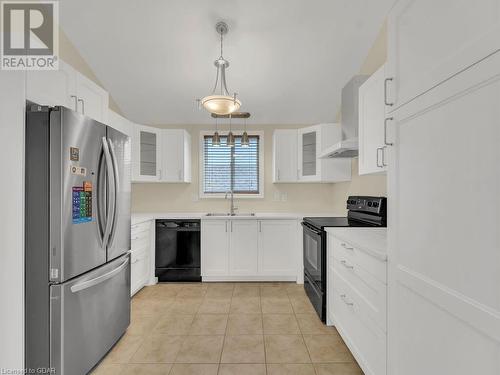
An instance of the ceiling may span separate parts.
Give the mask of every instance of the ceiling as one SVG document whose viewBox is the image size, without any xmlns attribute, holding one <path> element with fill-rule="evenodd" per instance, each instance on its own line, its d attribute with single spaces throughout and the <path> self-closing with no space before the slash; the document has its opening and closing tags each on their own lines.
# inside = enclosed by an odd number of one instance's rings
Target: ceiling
<svg viewBox="0 0 500 375">
<path fill-rule="evenodd" d="M 62 28 L 116 102 L 126 117 L 135 122 L 145 124 L 204 124 L 212 122 L 207 111 L 197 109 L 196 99 L 210 94 L 214 84 L 216 70 L 212 63 L 219 55 L 219 43 L 215 25 L 218 20 L 226 21 L 230 28 L 224 43 L 224 56 L 231 64 L 227 71 L 228 90 L 237 92 L 242 102 L 241 110 L 252 112 L 249 123 L 268 124 L 308 124 L 334 121 L 340 105 L 340 92 L 345 83 L 358 72 L 394 0 L 132 0 L 60 0 L 60 19 Z"/>
</svg>

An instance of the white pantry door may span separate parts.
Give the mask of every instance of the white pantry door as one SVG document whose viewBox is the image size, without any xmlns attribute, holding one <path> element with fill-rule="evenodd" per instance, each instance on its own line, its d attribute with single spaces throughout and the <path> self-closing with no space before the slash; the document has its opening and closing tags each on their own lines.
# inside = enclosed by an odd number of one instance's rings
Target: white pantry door
<svg viewBox="0 0 500 375">
<path fill-rule="evenodd" d="M 500 375 L 500 52 L 430 91 L 395 113 L 391 131 L 394 143 L 389 171 L 389 291 L 388 338 L 389 374 L 394 375 Z"/>
</svg>

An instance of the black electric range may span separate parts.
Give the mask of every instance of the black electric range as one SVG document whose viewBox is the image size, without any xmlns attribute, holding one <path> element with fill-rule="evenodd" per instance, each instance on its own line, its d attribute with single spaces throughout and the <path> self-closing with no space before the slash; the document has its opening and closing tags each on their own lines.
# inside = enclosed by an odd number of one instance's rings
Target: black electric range
<svg viewBox="0 0 500 375">
<path fill-rule="evenodd" d="M 304 286 L 306 293 L 322 321 L 326 322 L 326 282 L 327 278 L 326 271 L 326 233 L 325 228 L 332 227 L 385 227 L 387 220 L 387 201 L 385 197 L 358 196 L 350 196 L 346 202 L 348 211 L 347 217 L 305 217 L 302 222 L 303 230 Z"/>
</svg>

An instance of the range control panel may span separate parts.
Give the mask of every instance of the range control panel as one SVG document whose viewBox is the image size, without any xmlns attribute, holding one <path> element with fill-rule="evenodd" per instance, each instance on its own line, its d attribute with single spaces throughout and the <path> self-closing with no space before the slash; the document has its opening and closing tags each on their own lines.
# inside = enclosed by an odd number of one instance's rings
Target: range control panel
<svg viewBox="0 0 500 375">
<path fill-rule="evenodd" d="M 356 212 L 368 212 L 376 214 L 381 215 L 385 214 L 386 210 L 386 197 L 356 196 L 351 196 L 347 199 L 346 206 L 348 210 Z"/>
</svg>

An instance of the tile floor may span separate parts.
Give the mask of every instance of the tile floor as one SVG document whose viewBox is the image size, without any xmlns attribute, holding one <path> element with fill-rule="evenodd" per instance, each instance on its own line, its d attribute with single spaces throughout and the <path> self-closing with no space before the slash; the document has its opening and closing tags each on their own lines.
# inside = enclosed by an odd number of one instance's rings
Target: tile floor
<svg viewBox="0 0 500 375">
<path fill-rule="evenodd" d="M 290 283 L 199 283 L 195 284 L 160 284 L 145 288 L 135 295 L 132 301 L 131 323 L 126 333 L 92 374 L 96 375 L 255 375 L 358 375 L 363 374 L 336 330 L 321 323 L 305 294 L 302 285 Z"/>
</svg>

